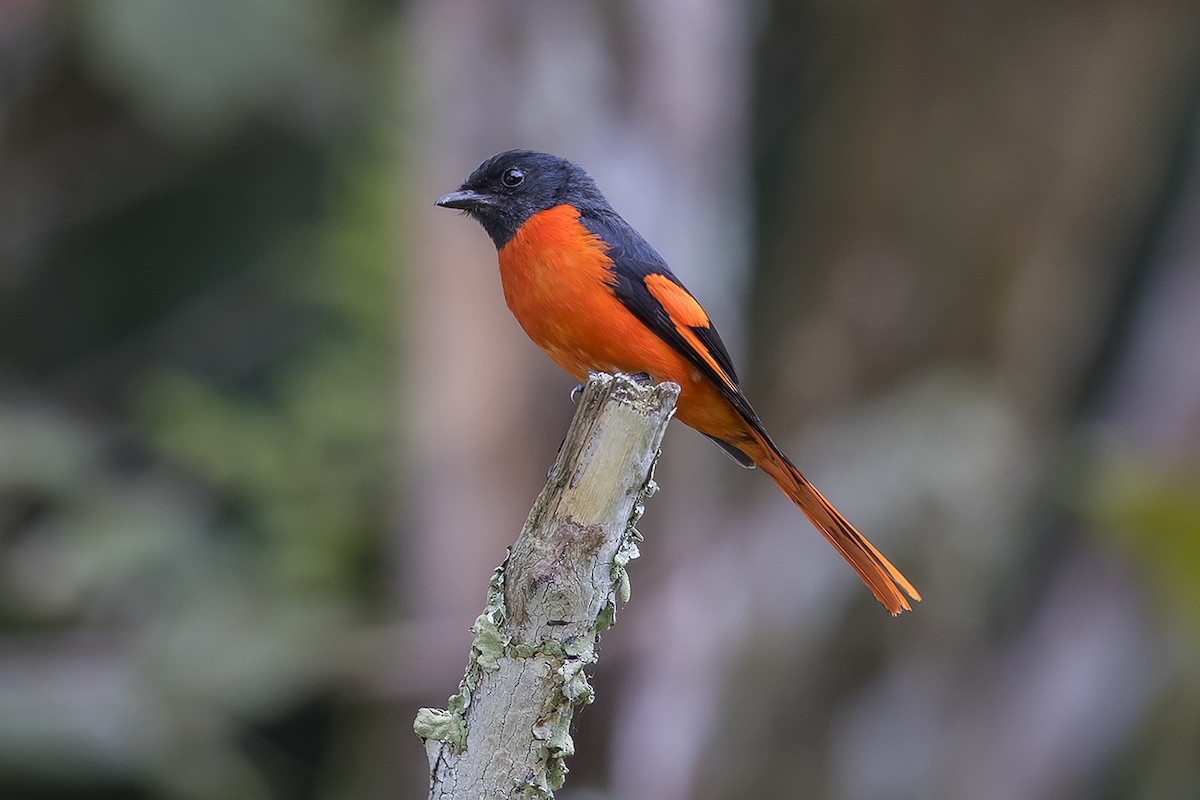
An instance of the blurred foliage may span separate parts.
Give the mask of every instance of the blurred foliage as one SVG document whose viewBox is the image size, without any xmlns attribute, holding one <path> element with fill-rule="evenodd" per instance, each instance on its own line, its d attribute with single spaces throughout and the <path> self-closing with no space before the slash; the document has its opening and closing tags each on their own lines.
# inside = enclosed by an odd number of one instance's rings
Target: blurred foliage
<svg viewBox="0 0 1200 800">
<path fill-rule="evenodd" d="M 226 392 L 206 379 L 170 371 L 153 377 L 143 397 L 144 413 L 154 443 L 179 463 L 190 465 L 250 516 L 249 525 L 263 535 L 264 559 L 278 582 L 331 589 L 356 585 L 366 561 L 363 547 L 378 546 L 379 522 L 385 515 L 391 441 L 391 312 L 394 300 L 390 238 L 392 209 L 387 161 L 367 154 L 361 156 L 329 202 L 329 221 L 317 231 L 301 231 L 281 243 L 276 271 L 284 295 L 305 309 L 313 319 L 310 345 L 286 360 L 267 385 L 254 392 Z"/>
<path fill-rule="evenodd" d="M 161 3 L 138 0 L 105 0 L 79 4 L 84 52 L 98 74 L 132 99 L 143 113 L 177 137 L 200 143 L 241 123 L 248 114 L 260 113 L 273 95 L 313 90 L 311 84 L 321 84 L 328 73 L 322 52 L 330 42 L 328 30 L 338 22 L 336 4 L 318 0 L 209 0 L 199 3 Z"/>
<path fill-rule="evenodd" d="M 1110 448 L 1094 454 L 1085 473 L 1085 481 L 1076 498 L 1080 512 L 1126 551 L 1129 558 L 1147 572 L 1145 584 L 1159 591 L 1158 601 L 1167 615 L 1183 628 L 1192 630 L 1193 646 L 1200 648 L 1200 537 L 1200 472 L 1158 467 L 1134 453 Z"/>
<path fill-rule="evenodd" d="M 27 264 L 9 260 L 3 299 L 0 375 L 10 389 L 0 411 L 0 692 L 0 798 L 114 797 L 263 798 L 308 796 L 319 783 L 336 793 L 362 780 L 344 761 L 327 762 L 331 744 L 372 723 L 337 694 L 357 665 L 347 662 L 355 636 L 378 617 L 382 555 L 392 507 L 397 131 L 391 126 L 397 94 L 391 20 L 382 5 L 309 3 L 88 3 L 24 20 L 48 45 L 31 55 L 4 144 L 4 158 L 27 169 L 27 182 L 74 198 L 73 213 L 39 218 Z M 54 121 L 72 95 L 72 115 Z"/>
</svg>

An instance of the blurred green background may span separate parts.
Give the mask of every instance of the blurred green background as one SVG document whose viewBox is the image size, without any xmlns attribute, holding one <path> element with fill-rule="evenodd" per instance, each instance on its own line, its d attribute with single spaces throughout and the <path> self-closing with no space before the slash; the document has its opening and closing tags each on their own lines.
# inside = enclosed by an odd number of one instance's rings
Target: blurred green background
<svg viewBox="0 0 1200 800">
<path fill-rule="evenodd" d="M 491 571 L 519 529 L 572 412 L 569 379 L 526 341 L 502 304 L 492 247 L 478 225 L 431 206 L 488 155 L 511 146 L 550 150 L 584 163 L 620 211 L 653 242 L 718 321 L 761 417 L 804 470 L 925 594 L 916 611 L 893 621 L 763 475 L 741 471 L 684 428 L 668 434 L 628 608 L 604 639 L 595 703 L 579 715 L 566 800 L 732 800 L 736 798 L 1200 798 L 1200 2 L 948 2 L 421 0 L 209 0 L 205 2 L 4 0 L 0 5 L 0 798 L 7 800 L 319 800 L 423 797 L 428 778 L 412 715 L 455 691 Z"/>
</svg>

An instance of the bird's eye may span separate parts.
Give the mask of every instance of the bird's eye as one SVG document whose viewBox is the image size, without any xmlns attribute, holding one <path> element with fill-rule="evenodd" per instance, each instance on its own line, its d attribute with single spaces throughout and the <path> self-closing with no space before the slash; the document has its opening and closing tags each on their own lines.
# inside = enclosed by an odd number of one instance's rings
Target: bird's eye
<svg viewBox="0 0 1200 800">
<path fill-rule="evenodd" d="M 502 181 L 505 186 L 510 188 L 514 188 L 518 186 L 524 181 L 525 175 L 523 171 L 518 168 L 513 167 L 505 171 L 502 176 Z"/>
</svg>

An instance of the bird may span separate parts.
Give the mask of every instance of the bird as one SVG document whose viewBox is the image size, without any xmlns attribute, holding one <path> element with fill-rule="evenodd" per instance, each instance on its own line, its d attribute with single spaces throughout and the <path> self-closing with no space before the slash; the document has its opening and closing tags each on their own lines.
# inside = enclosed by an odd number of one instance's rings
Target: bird
<svg viewBox="0 0 1200 800">
<path fill-rule="evenodd" d="M 459 210 L 480 223 L 496 247 L 504 300 L 526 334 L 559 365 L 582 383 L 593 371 L 646 376 L 654 382 L 672 381 L 680 386 L 675 417 L 713 441 L 744 468 L 760 467 L 828 540 L 893 616 L 922 599 L 914 587 L 802 474 L 774 442 L 744 394 L 729 353 L 708 314 L 653 247 L 615 211 L 590 175 L 574 161 L 546 153 L 516 148 L 487 158 L 457 189 L 436 199 L 435 206 Z"/>
</svg>

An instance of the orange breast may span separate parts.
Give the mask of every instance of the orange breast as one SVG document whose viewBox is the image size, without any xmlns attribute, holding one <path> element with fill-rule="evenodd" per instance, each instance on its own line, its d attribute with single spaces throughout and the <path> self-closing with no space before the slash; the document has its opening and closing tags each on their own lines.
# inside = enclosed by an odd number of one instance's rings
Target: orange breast
<svg viewBox="0 0 1200 800">
<path fill-rule="evenodd" d="M 677 415 L 684 423 L 714 436 L 726 433 L 741 421 L 716 388 L 687 361 L 632 314 L 613 294 L 606 245 L 580 222 L 578 211 L 570 205 L 561 205 L 535 214 L 521 226 L 516 235 L 499 251 L 500 274 L 506 303 L 528 336 L 557 363 L 578 380 L 584 381 L 589 371 L 636 373 L 645 372 L 657 381 L 670 380 L 682 386 Z"/>
</svg>

